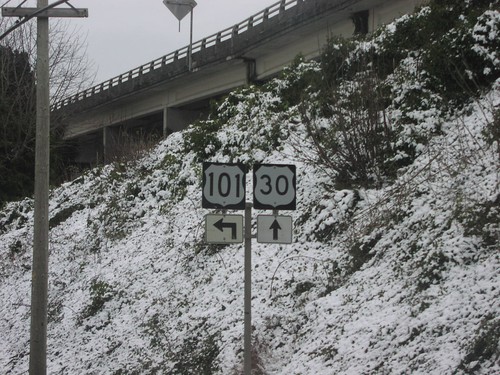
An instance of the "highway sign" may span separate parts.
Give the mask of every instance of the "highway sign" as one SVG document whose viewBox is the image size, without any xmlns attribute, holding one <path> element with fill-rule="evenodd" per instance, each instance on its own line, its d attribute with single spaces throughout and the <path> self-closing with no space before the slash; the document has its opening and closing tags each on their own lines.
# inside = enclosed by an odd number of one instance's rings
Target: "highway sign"
<svg viewBox="0 0 500 375">
<path fill-rule="evenodd" d="M 197 4 L 195 0 L 164 0 L 163 2 L 167 8 L 171 11 L 176 18 L 180 21 L 189 13 L 190 13 Z"/>
<path fill-rule="evenodd" d="M 255 164 L 253 172 L 254 184 L 254 209 L 296 210 L 296 169 L 295 165 L 259 164 Z"/>
<path fill-rule="evenodd" d="M 243 243 L 243 215 L 237 215 L 209 214 L 205 216 L 206 235 L 205 239 L 207 243 L 225 244 L 232 243 Z"/>
<path fill-rule="evenodd" d="M 244 164 L 215 163 L 203 162 L 203 169 L 202 208 L 209 208 L 236 209 L 245 209 L 246 174 Z"/>
<path fill-rule="evenodd" d="M 292 216 L 264 215 L 257 215 L 257 241 L 260 243 L 275 243 L 288 244 L 292 243 Z"/>
</svg>

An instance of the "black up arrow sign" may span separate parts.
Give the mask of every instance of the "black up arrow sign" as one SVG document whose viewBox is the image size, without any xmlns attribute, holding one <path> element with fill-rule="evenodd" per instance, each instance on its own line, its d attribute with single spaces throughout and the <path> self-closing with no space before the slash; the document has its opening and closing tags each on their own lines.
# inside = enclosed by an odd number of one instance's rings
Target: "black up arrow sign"
<svg viewBox="0 0 500 375">
<path fill-rule="evenodd" d="M 237 224 L 233 222 L 234 223 L 224 223 L 223 218 L 213 224 L 215 225 L 214 226 L 222 232 L 223 232 L 224 228 L 228 228 L 231 229 L 231 237 L 232 239 L 236 239 L 237 237 Z"/>
<path fill-rule="evenodd" d="M 272 224 L 269 229 L 273 230 L 273 240 L 278 240 L 278 231 L 282 229 L 277 220 L 275 219 L 273 223 Z"/>
<path fill-rule="evenodd" d="M 257 241 L 260 243 L 273 243 L 288 244 L 292 243 L 292 216 L 274 215 L 257 215 Z"/>
</svg>

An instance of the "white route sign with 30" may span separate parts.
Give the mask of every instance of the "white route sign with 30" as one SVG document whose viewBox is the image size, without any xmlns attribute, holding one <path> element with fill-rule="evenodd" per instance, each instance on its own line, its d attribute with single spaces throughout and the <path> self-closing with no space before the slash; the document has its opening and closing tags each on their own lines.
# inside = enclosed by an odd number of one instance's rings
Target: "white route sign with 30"
<svg viewBox="0 0 500 375">
<path fill-rule="evenodd" d="M 254 181 L 254 208 L 259 209 L 288 210 L 295 210 L 296 206 L 296 169 L 294 165 L 264 164 L 256 164 L 253 171 Z"/>
</svg>

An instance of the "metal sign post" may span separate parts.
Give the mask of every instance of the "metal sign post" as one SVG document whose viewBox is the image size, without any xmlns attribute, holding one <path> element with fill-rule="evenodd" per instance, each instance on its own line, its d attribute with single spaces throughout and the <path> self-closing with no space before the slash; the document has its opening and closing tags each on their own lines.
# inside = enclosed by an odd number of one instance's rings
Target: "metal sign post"
<svg viewBox="0 0 500 375">
<path fill-rule="evenodd" d="M 251 231 L 252 225 L 251 226 L 252 214 L 252 203 L 246 203 L 245 212 L 245 225 L 244 268 L 244 375 L 251 375 L 252 361 L 252 326 L 251 303 L 251 276 L 252 262 L 251 255 L 252 257 L 251 245 L 252 235 Z"/>
<path fill-rule="evenodd" d="M 48 293 L 48 242 L 49 226 L 48 222 L 50 137 L 50 101 L 49 78 L 49 17 L 87 17 L 87 9 L 53 9 L 54 7 L 68 1 L 58 1 L 48 6 L 48 0 L 38 0 L 36 8 L 2 8 L 2 16 L 7 17 L 25 17 L 19 24 L 23 23 L 32 18 L 37 17 L 36 102 L 36 134 L 35 167 L 34 221 L 33 257 L 32 278 L 31 311 L 29 375 L 45 375 L 47 371 L 47 315 Z M 15 26 L 8 31 L 13 31 Z"/>
<path fill-rule="evenodd" d="M 163 0 L 164 5 L 170 10 L 179 21 L 179 32 L 180 30 L 180 21 L 190 12 L 190 42 L 188 50 L 188 67 L 189 71 L 192 71 L 192 50 L 193 28 L 193 9 L 197 4 L 195 0 Z"/>
</svg>

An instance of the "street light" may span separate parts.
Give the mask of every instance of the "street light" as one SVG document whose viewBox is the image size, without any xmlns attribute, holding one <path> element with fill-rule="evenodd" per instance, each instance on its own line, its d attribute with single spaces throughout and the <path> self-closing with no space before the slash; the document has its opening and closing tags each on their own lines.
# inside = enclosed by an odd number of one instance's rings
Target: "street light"
<svg viewBox="0 0 500 375">
<path fill-rule="evenodd" d="M 192 71 L 192 49 L 193 27 L 193 9 L 197 4 L 195 0 L 163 0 L 164 5 L 170 10 L 179 21 L 179 25 L 182 19 L 189 13 L 191 14 L 190 31 L 190 41 L 188 49 L 188 65 L 189 71 Z"/>
</svg>

